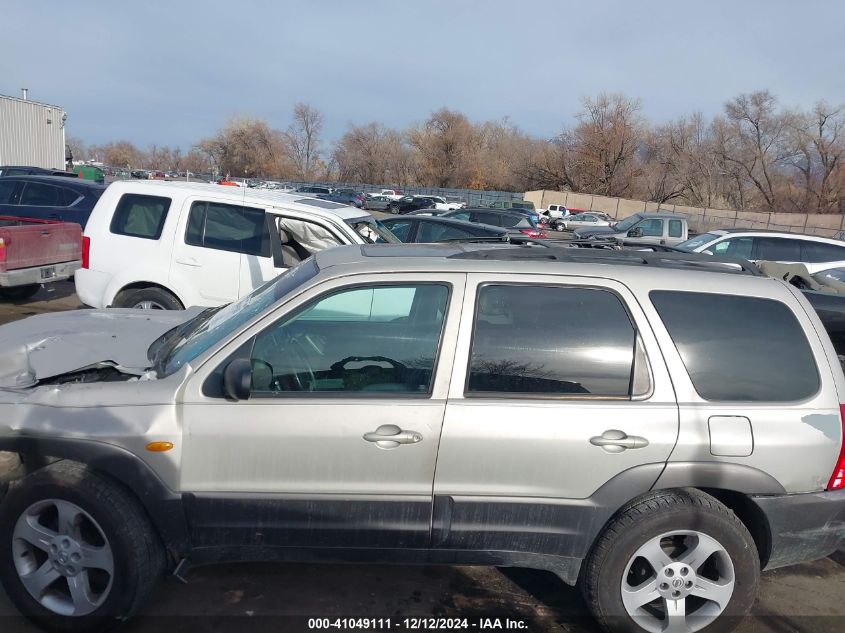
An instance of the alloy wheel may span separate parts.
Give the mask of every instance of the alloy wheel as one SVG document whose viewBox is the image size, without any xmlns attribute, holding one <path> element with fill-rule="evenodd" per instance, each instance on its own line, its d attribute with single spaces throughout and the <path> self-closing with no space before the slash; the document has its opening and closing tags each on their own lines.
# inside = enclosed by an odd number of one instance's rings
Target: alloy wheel
<svg viewBox="0 0 845 633">
<path fill-rule="evenodd" d="M 733 564 L 728 553 L 720 543 L 708 535 L 695 531 L 675 531 L 652 538 L 639 548 L 629 560 L 622 578 L 621 589 L 622 602 L 629 616 L 640 626 L 651 633 L 693 633 L 703 628 L 720 616 L 728 605 L 735 587 L 735 577 Z"/>
<path fill-rule="evenodd" d="M 66 500 L 48 499 L 34 503 L 17 520 L 12 537 L 12 544 L 15 568 L 21 582 L 32 597 L 48 610 L 63 616 L 83 616 L 91 613 L 101 606 L 108 596 L 113 583 L 114 573 L 114 557 L 109 543 L 100 525 L 80 507 Z"/>
</svg>

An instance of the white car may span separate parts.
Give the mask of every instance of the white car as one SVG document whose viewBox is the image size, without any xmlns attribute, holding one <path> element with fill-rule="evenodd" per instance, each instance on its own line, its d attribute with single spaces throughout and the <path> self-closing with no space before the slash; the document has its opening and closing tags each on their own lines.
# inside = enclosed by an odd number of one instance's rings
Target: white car
<svg viewBox="0 0 845 633">
<path fill-rule="evenodd" d="M 338 203 L 293 194 L 192 183 L 144 181 L 124 181 L 111 184 L 93 210 L 83 233 L 83 267 L 75 275 L 76 292 L 83 303 L 94 308 L 116 307 L 152 309 L 180 309 L 192 306 L 219 306 L 238 299 L 321 249 L 344 245 L 396 240 L 366 212 Z"/>
<path fill-rule="evenodd" d="M 565 216 L 554 221 L 553 226 L 557 231 L 572 230 L 583 227 L 603 227 L 612 226 L 616 221 L 606 214 L 598 212 L 591 212 L 589 213 L 581 213 L 574 215 Z"/>
<path fill-rule="evenodd" d="M 752 261 L 769 261 L 783 263 L 803 263 L 811 275 L 827 269 L 845 267 L 845 242 L 839 240 L 793 233 L 736 228 L 714 230 L 692 237 L 676 247 L 685 251 L 738 257 Z"/>
<path fill-rule="evenodd" d="M 379 192 L 370 192 L 364 195 L 373 197 L 376 196 L 380 196 L 385 197 L 391 200 L 398 200 L 404 196 L 404 194 L 396 190 L 390 189 L 383 189 Z"/>
<path fill-rule="evenodd" d="M 563 205 L 555 204 L 549 204 L 547 209 L 540 211 L 540 216 L 544 215 L 550 219 L 557 219 L 565 217 L 570 216 L 570 212 L 568 208 Z"/>
<path fill-rule="evenodd" d="M 433 195 L 425 195 L 421 194 L 412 196 L 414 198 L 426 198 L 434 201 L 434 207 L 436 210 L 449 211 L 461 209 L 466 207 L 466 203 L 448 202 L 444 197 Z"/>
</svg>

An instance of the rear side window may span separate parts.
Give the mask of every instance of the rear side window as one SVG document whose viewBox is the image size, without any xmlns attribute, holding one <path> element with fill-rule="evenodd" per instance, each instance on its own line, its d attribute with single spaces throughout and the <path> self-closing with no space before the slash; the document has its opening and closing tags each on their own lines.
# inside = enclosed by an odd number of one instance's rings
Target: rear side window
<svg viewBox="0 0 845 633">
<path fill-rule="evenodd" d="M 669 237 L 676 238 L 682 237 L 683 234 L 682 229 L 682 222 L 679 220 L 669 220 Z"/>
<path fill-rule="evenodd" d="M 171 203 L 170 198 L 137 194 L 124 194 L 119 201 L 110 225 L 111 233 L 146 239 L 158 240 L 161 236 L 166 217 Z"/>
<path fill-rule="evenodd" d="M 23 190 L 20 196 L 20 205 L 31 206 L 65 206 L 62 194 L 63 189 L 58 187 L 42 183 L 31 182 L 27 182 L 24 186 Z"/>
<path fill-rule="evenodd" d="M 513 224 L 504 223 L 512 216 L 504 216 L 500 214 L 487 212 L 476 212 L 474 216 L 475 221 L 485 224 L 496 226 L 513 226 Z M 459 217 L 456 214 L 454 217 Z"/>
<path fill-rule="evenodd" d="M 265 210 L 210 202 L 195 202 L 190 209 L 185 239 L 186 244 L 203 247 L 266 257 L 270 257 L 269 231 L 267 227 Z"/>
<path fill-rule="evenodd" d="M 722 294 L 670 291 L 651 291 L 650 298 L 673 340 L 698 394 L 705 400 L 735 402 L 791 402 L 809 398 L 819 391 L 820 378 L 811 349 L 798 320 L 786 305 L 776 300 Z"/>
<path fill-rule="evenodd" d="M 467 394 L 521 394 L 526 395 L 624 397 L 648 392 L 648 372 L 635 329 L 621 300 L 611 292 L 602 289 L 527 285 L 519 286 L 485 285 L 480 288 L 477 301 L 467 388 Z M 567 326 L 550 329 L 545 327 L 550 314 Z"/>
<path fill-rule="evenodd" d="M 451 226 L 427 221 L 421 221 L 418 230 L 417 242 L 435 242 L 447 240 L 464 239 L 472 237 L 471 233 L 465 230 Z"/>
<path fill-rule="evenodd" d="M 801 244 L 799 240 L 784 238 L 767 238 L 757 238 L 757 250 L 755 258 L 759 260 L 796 262 L 801 261 Z"/>
<path fill-rule="evenodd" d="M 845 260 L 845 246 L 839 246 L 837 245 L 810 241 L 801 241 L 801 262 L 813 263 L 839 261 Z"/>
</svg>

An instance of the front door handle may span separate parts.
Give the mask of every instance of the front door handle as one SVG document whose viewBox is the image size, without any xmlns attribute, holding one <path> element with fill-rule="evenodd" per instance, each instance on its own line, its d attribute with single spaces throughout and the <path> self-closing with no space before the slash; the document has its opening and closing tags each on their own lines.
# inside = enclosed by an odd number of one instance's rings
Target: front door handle
<svg viewBox="0 0 845 633">
<path fill-rule="evenodd" d="M 648 439 L 638 436 L 628 436 L 625 432 L 618 430 L 613 429 L 604 431 L 601 436 L 595 436 L 590 438 L 590 443 L 595 446 L 599 446 L 608 453 L 619 453 L 629 449 L 636 449 L 645 447 L 649 445 Z"/>
<path fill-rule="evenodd" d="M 375 443 L 379 448 L 388 449 L 395 448 L 403 444 L 412 444 L 419 443 L 423 438 L 421 434 L 415 431 L 408 431 L 401 429 L 398 425 L 389 424 L 380 426 L 374 431 L 368 432 L 363 435 L 364 440 Z"/>
</svg>

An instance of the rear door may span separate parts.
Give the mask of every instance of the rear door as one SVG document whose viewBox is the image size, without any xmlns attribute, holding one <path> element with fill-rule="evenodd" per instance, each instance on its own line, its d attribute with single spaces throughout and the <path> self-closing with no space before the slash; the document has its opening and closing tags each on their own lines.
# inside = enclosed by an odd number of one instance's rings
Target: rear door
<svg viewBox="0 0 845 633">
<path fill-rule="evenodd" d="M 193 199 L 185 203 L 190 206 L 181 220 L 181 228 L 177 229 L 171 274 L 190 281 L 206 304 L 211 305 L 230 302 L 238 298 L 241 282 L 241 271 L 244 254 L 262 254 L 269 258 L 272 254 L 264 209 L 235 205 L 207 199 Z M 256 277 L 260 280 L 260 271 L 256 271 Z"/>
<path fill-rule="evenodd" d="M 577 508 L 589 507 L 595 491 L 629 469 L 647 465 L 655 481 L 678 435 L 678 409 L 667 371 L 651 330 L 636 300 L 627 288 L 614 280 L 538 275 L 499 275 L 493 280 L 481 275 L 469 275 L 455 365 L 443 429 L 435 482 L 435 525 L 442 528 L 434 543 L 446 548 L 519 551 L 562 554 L 578 534 L 577 526 L 571 524 Z M 563 332 L 542 327 L 551 314 L 568 324 Z"/>
</svg>

